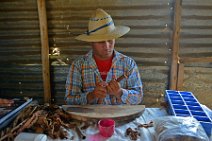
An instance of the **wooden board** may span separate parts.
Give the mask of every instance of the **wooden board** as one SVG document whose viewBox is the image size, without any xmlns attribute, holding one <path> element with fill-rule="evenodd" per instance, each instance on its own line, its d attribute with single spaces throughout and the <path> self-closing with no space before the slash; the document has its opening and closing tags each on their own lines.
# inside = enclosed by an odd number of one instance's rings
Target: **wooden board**
<svg viewBox="0 0 212 141">
<path fill-rule="evenodd" d="M 111 118 L 117 121 L 124 121 L 128 120 L 133 119 L 141 115 L 145 109 L 145 105 L 85 105 L 81 106 L 77 105 L 62 105 L 63 110 L 67 112 L 75 119 L 84 121 L 91 120 L 97 120 L 105 118 Z"/>
</svg>

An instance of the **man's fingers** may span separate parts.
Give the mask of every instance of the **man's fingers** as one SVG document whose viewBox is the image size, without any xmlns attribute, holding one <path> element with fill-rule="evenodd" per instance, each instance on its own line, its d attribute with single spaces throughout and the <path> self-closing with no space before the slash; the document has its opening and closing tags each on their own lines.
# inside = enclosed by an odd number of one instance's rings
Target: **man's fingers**
<svg viewBox="0 0 212 141">
<path fill-rule="evenodd" d="M 102 82 L 97 83 L 97 86 L 106 87 L 108 85 L 107 82 L 102 81 Z"/>
<path fill-rule="evenodd" d="M 112 90 L 110 86 L 108 86 L 106 87 L 109 94 L 111 94 Z"/>
<path fill-rule="evenodd" d="M 105 87 L 101 86 L 97 86 L 94 91 L 95 92 L 93 92 L 96 98 L 105 98 L 107 93 L 107 91 Z"/>
<path fill-rule="evenodd" d="M 118 88 L 120 87 L 118 82 L 113 80 L 109 83 L 109 87 L 113 90 L 116 89 L 120 89 Z"/>
<path fill-rule="evenodd" d="M 112 77 L 113 80 L 116 80 L 117 78 L 114 74 Z"/>
</svg>

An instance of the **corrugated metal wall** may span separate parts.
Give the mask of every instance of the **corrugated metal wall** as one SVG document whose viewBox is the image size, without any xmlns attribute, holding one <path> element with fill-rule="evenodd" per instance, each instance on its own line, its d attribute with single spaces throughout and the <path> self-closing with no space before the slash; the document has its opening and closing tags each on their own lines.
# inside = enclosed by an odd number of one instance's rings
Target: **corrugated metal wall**
<svg viewBox="0 0 212 141">
<path fill-rule="evenodd" d="M 145 92 L 144 103 L 148 105 L 156 105 L 161 98 L 161 95 L 167 87 L 168 75 L 168 67 L 170 52 L 171 22 L 171 14 L 172 10 L 171 8 L 172 4 L 167 0 L 160 1 L 154 0 L 132 0 L 128 1 L 118 0 L 110 0 L 106 1 L 98 0 L 88 0 L 90 1 L 82 0 L 77 1 L 63 0 L 62 2 L 58 0 L 54 0 L 50 1 L 47 1 L 47 11 L 48 15 L 50 47 L 52 48 L 56 47 L 60 49 L 62 60 L 68 64 L 77 56 L 84 54 L 91 48 L 89 44 L 74 40 L 74 37 L 85 32 L 87 28 L 88 20 L 92 12 L 97 8 L 102 8 L 112 15 L 115 24 L 120 25 L 126 25 L 131 27 L 131 31 L 125 36 L 123 38 L 116 41 L 116 49 L 121 52 L 135 59 L 140 68 L 142 79 L 144 83 Z M 64 95 L 64 86 L 66 75 L 68 71 L 66 67 L 64 67 L 53 65 L 52 70 L 55 74 L 54 80 L 55 84 L 54 91 L 55 100 L 60 103 Z"/>
<path fill-rule="evenodd" d="M 41 65 L 41 53 L 40 36 L 38 16 L 37 7 L 37 0 L 23 0 L 21 1 L 15 0 L 11 1 L 0 1 L 0 81 L 0 85 L 1 97 L 22 97 L 26 96 L 33 97 L 37 99 L 42 101 L 43 97 L 43 85 Z"/>
<path fill-rule="evenodd" d="M 192 57 L 196 58 L 207 57 L 212 57 L 212 0 L 183 0 L 182 7 L 181 35 L 180 42 L 180 57 Z M 207 105 L 212 109 L 212 62 L 207 63 L 205 62 L 199 62 L 197 63 L 193 62 L 185 64 L 185 70 L 184 83 L 183 90 L 188 91 L 192 91 L 196 96 L 200 102 Z"/>
<path fill-rule="evenodd" d="M 97 8 L 103 8 L 113 17 L 115 24 L 126 25 L 131 27 L 131 31 L 121 39 L 116 40 L 116 49 L 121 52 L 135 59 L 139 67 L 144 85 L 144 94 L 145 92 L 144 103 L 148 106 L 158 106 L 163 97 L 164 90 L 168 88 L 169 74 L 169 68 L 171 61 L 171 54 L 173 23 L 173 0 L 85 0 L 46 0 L 47 11 L 51 69 L 51 75 L 52 97 L 57 104 L 63 104 L 63 100 L 65 91 L 65 83 L 70 63 L 77 56 L 85 54 L 90 48 L 88 44 L 74 40 L 75 36 L 83 33 L 86 29 L 91 12 Z M 41 62 L 39 25 L 36 0 L 27 1 L 27 0 L 18 1 L 14 0 L 12 1 L 0 1 L 0 64 L 0 79 L 4 81 L 0 82 L 1 95 L 33 96 L 42 102 L 43 92 Z M 211 40 L 209 40 L 211 33 L 211 21 L 205 24 L 206 19 L 210 19 L 209 12 L 207 17 L 201 16 L 201 14 L 207 14 L 206 11 L 210 9 L 208 5 L 212 5 L 212 1 L 207 0 L 205 5 L 196 1 L 196 5 L 191 5 L 193 1 L 185 0 L 183 2 L 182 21 L 181 56 L 192 56 L 199 53 L 203 56 L 211 56 Z M 211 68 L 201 70 L 201 74 L 207 73 L 207 77 L 201 78 L 205 82 L 211 82 Z M 189 10 L 200 10 L 199 16 L 188 15 L 194 13 Z M 196 23 L 192 22 L 192 19 L 199 19 L 200 31 Z M 52 53 L 56 49 L 60 49 L 60 54 Z M 197 39 L 203 43 L 196 41 L 193 47 L 193 39 Z M 192 72 L 186 69 L 186 77 Z M 199 67 L 210 67 L 209 63 Z M 200 50 L 196 50 L 200 46 L 204 47 Z M 185 80 L 185 84 L 193 82 Z M 188 22 L 193 23 L 192 27 Z M 202 35 L 201 39 L 197 38 Z"/>
</svg>

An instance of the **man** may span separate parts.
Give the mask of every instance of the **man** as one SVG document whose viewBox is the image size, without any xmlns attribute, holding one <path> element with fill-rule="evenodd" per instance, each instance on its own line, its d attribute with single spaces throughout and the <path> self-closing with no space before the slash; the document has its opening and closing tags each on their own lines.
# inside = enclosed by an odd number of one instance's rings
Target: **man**
<svg viewBox="0 0 212 141">
<path fill-rule="evenodd" d="M 117 104 L 140 104 L 142 100 L 143 96 L 142 84 L 138 68 L 135 62 L 132 58 L 126 56 L 118 52 L 114 49 L 115 41 L 118 38 L 129 32 L 130 28 L 126 26 L 115 26 L 111 17 L 108 13 L 101 9 L 97 9 L 92 15 L 89 21 L 88 30 L 87 32 L 83 34 L 76 37 L 77 40 L 85 41 L 90 43 L 93 49 L 85 55 L 76 59 L 71 65 L 69 73 L 67 77 L 66 86 L 66 93 L 65 98 L 66 104 L 76 105 L 95 104 L 106 104 L 110 105 Z"/>
</svg>

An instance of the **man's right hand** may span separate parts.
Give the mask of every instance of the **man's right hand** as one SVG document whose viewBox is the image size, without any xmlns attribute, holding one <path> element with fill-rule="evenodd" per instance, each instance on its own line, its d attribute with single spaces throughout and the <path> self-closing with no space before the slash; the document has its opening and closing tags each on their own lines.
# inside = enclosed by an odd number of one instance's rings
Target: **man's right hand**
<svg viewBox="0 0 212 141">
<path fill-rule="evenodd" d="M 92 103 L 92 102 L 95 98 L 100 99 L 102 99 L 106 97 L 107 93 L 107 88 L 106 90 L 107 83 L 105 82 L 99 82 L 101 83 L 97 83 L 96 88 L 92 91 L 94 92 L 89 93 L 87 97 L 88 103 Z"/>
</svg>

